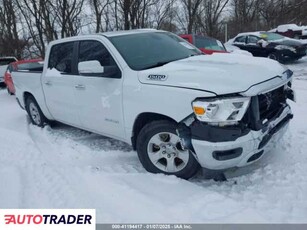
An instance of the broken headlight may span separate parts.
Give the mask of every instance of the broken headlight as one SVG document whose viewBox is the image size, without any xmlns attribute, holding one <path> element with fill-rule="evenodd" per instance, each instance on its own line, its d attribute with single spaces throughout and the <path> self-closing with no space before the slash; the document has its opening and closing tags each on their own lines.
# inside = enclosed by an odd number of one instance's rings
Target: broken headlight
<svg viewBox="0 0 307 230">
<path fill-rule="evenodd" d="M 192 102 L 193 111 L 196 116 L 198 120 L 209 123 L 209 124 L 222 126 L 227 125 L 232 125 L 238 123 L 243 117 L 249 105 L 250 101 L 250 97 L 238 97 L 236 98 L 210 99 L 206 100 L 207 99 L 202 99 Z"/>
</svg>

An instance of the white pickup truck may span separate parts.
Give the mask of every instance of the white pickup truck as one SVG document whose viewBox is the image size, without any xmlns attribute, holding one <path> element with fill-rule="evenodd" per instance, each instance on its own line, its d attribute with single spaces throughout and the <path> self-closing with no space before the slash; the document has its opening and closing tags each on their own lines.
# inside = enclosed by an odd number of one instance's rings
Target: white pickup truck
<svg viewBox="0 0 307 230">
<path fill-rule="evenodd" d="M 201 167 L 213 170 L 224 170 L 229 168 L 245 166 L 258 160 L 285 132 L 292 115 L 287 99 L 294 99 L 294 93 L 291 88 L 292 72 L 274 60 L 229 54 L 202 55 L 200 51 L 172 33 L 155 30 L 131 30 L 67 38 L 51 42 L 47 51 L 42 73 L 26 72 L 13 72 L 13 79 L 16 89 L 16 95 L 20 106 L 26 110 L 35 125 L 42 126 L 50 120 L 54 120 L 89 131 L 124 141 L 132 145 L 145 169 L 150 172 L 170 174 L 186 179 L 192 177 Z"/>
</svg>

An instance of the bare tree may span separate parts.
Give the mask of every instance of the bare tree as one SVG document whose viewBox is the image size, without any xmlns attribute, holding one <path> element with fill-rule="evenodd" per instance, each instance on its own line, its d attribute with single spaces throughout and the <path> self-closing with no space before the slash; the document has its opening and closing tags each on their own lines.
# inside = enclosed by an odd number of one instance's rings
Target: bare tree
<svg viewBox="0 0 307 230">
<path fill-rule="evenodd" d="M 35 0 L 16 0 L 15 2 L 24 19 L 24 24 L 23 28 L 24 34 L 25 34 L 29 37 L 28 38 L 32 37 L 32 42 L 37 48 L 40 56 L 44 57 L 45 51 L 44 37 L 43 18 L 39 6 Z"/>
<path fill-rule="evenodd" d="M 22 51 L 26 44 L 25 40 L 19 38 L 19 36 L 17 26 L 17 22 L 16 7 L 15 3 L 9 0 L 2 0 L 0 3 L 0 55 L 4 55 L 15 56 L 20 59 L 22 52 Z"/>
<path fill-rule="evenodd" d="M 222 15 L 229 1 L 230 0 L 203 0 L 203 5 L 204 9 L 201 14 L 198 15 L 198 22 L 203 31 L 208 35 L 214 37 L 218 37 L 220 32 L 223 25 L 222 20 L 223 20 Z"/>
<path fill-rule="evenodd" d="M 176 0 L 165 0 L 163 1 L 159 0 L 155 0 L 153 3 L 152 13 L 153 19 L 153 23 L 157 29 L 162 29 L 170 31 L 173 31 L 174 29 L 174 24 L 173 20 L 175 16 L 174 8 L 175 10 L 174 4 Z"/>
<path fill-rule="evenodd" d="M 77 34 L 79 33 L 82 26 L 81 22 L 82 12 L 83 7 L 85 0 L 54 0 L 53 3 L 53 9 L 51 9 L 55 12 L 59 12 L 59 13 L 56 18 L 57 19 L 57 23 L 60 29 L 60 32 L 61 38 L 78 35 Z"/>
<path fill-rule="evenodd" d="M 181 1 L 183 5 L 183 9 L 186 16 L 187 26 L 187 33 L 190 33 L 188 34 L 195 32 L 195 29 L 193 32 L 193 27 L 195 27 L 195 24 L 197 20 L 197 15 L 201 13 L 201 8 L 203 0 L 181 0 Z"/>
<path fill-rule="evenodd" d="M 96 23 L 96 30 L 95 28 L 96 33 L 102 32 L 103 30 L 102 20 L 103 18 L 103 14 L 106 15 L 109 13 L 109 10 L 106 10 L 107 8 L 112 2 L 111 0 L 90 0 L 90 4 L 93 11 L 95 15 Z M 107 23 L 107 20 L 104 21 Z M 107 16 L 106 18 L 108 18 Z"/>
</svg>

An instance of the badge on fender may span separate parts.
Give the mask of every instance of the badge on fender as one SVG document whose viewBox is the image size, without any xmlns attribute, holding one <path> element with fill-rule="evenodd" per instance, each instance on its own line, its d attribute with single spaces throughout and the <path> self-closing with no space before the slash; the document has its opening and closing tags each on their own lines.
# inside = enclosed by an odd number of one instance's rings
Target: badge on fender
<svg viewBox="0 0 307 230">
<path fill-rule="evenodd" d="M 165 75 L 149 75 L 147 78 L 147 80 L 159 81 L 163 81 L 167 80 L 167 76 Z"/>
</svg>

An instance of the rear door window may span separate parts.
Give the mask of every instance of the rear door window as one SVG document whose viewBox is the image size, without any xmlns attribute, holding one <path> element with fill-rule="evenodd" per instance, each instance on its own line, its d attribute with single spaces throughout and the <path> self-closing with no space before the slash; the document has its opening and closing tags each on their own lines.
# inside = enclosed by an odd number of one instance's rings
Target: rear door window
<svg viewBox="0 0 307 230">
<path fill-rule="evenodd" d="M 51 48 L 50 56 L 48 66 L 48 68 L 52 69 L 54 68 L 60 72 L 66 74 L 72 74 L 73 53 L 74 47 L 74 42 L 66 42 L 68 43 L 63 43 L 55 45 Z"/>
</svg>

